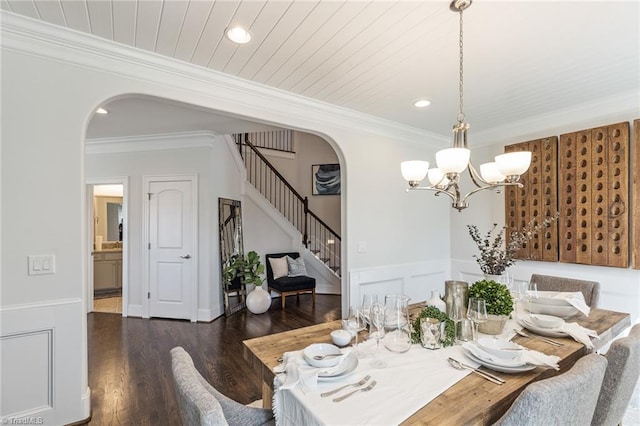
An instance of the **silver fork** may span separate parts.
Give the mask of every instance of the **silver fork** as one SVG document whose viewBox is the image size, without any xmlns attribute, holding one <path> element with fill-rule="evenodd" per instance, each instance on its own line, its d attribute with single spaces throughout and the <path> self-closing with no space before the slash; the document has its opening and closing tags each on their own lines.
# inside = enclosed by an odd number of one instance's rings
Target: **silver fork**
<svg viewBox="0 0 640 426">
<path fill-rule="evenodd" d="M 368 386 L 353 391 L 347 394 L 337 398 L 333 398 L 333 402 L 339 402 L 357 393 L 370 391 L 377 383 L 374 379 Z"/>
<path fill-rule="evenodd" d="M 519 335 L 526 338 L 537 338 L 551 345 L 559 347 L 560 346 L 564 346 L 564 344 L 548 338 L 540 336 L 533 336 L 521 330 L 518 330 L 514 329 L 515 332 Z"/>
<path fill-rule="evenodd" d="M 326 392 L 323 393 L 319 396 L 323 397 L 327 397 L 332 395 L 348 387 L 356 387 L 364 385 L 371 377 L 368 375 L 364 377 L 364 378 L 357 382 L 345 385 L 333 390 Z"/>
</svg>

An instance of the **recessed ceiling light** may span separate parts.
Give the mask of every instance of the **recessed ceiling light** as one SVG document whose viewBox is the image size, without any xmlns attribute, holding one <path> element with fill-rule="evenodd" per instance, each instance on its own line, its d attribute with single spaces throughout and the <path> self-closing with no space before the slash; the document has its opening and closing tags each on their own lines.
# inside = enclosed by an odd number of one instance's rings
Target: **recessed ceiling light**
<svg viewBox="0 0 640 426">
<path fill-rule="evenodd" d="M 419 100 L 414 103 L 414 106 L 418 108 L 422 108 L 426 107 L 430 105 L 430 101 L 426 100 Z"/>
<path fill-rule="evenodd" d="M 246 29 L 240 26 L 235 26 L 227 29 L 225 33 L 228 39 L 234 42 L 239 44 L 243 44 L 248 43 L 251 39 L 251 33 Z"/>
<path fill-rule="evenodd" d="M 103 108 L 99 108 L 95 111 L 97 114 L 101 114 L 104 115 L 109 113 L 109 111 Z"/>
</svg>

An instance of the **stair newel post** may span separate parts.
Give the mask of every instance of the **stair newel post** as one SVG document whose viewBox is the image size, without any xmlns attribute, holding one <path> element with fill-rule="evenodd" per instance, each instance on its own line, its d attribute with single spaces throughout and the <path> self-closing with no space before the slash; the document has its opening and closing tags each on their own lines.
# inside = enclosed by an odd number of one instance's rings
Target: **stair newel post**
<svg viewBox="0 0 640 426">
<path fill-rule="evenodd" d="M 303 202 L 304 209 L 303 222 L 303 227 L 304 231 L 303 236 L 303 243 L 306 248 L 310 247 L 309 246 L 308 229 L 308 214 L 309 210 L 308 205 L 308 197 L 305 196 Z"/>
<path fill-rule="evenodd" d="M 242 159 L 244 160 L 244 149 L 245 141 L 249 140 L 248 139 L 248 133 L 244 133 L 240 135 L 240 139 L 238 144 L 238 148 Z"/>
</svg>

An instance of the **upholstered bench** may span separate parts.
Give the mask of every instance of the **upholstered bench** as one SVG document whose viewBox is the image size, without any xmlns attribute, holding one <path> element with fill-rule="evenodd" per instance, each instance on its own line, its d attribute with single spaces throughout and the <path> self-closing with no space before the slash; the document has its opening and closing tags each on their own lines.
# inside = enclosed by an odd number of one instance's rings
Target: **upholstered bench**
<svg viewBox="0 0 640 426">
<path fill-rule="evenodd" d="M 300 293 L 312 293 L 313 306 L 315 303 L 315 293 L 316 283 L 315 278 L 304 275 L 300 275 L 300 271 L 306 273 L 303 262 L 300 270 L 295 269 L 291 270 L 289 264 L 286 260 L 286 256 L 296 260 L 301 260 L 300 256 L 298 252 L 290 252 L 284 253 L 266 254 L 267 283 L 270 290 L 277 292 L 281 295 L 281 304 L 283 311 L 285 308 L 285 300 L 287 295 L 295 294 L 299 298 Z M 283 270 L 283 261 L 286 268 Z M 273 265 L 270 259 L 273 259 Z"/>
</svg>

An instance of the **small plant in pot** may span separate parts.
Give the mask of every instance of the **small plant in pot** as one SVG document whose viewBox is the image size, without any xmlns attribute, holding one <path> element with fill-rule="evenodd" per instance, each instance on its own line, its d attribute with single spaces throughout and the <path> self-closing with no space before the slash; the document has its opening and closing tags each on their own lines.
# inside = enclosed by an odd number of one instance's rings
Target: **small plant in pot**
<svg viewBox="0 0 640 426">
<path fill-rule="evenodd" d="M 469 287 L 468 294 L 468 298 L 480 298 L 485 300 L 489 320 L 479 324 L 478 332 L 495 335 L 501 333 L 507 320 L 513 309 L 513 300 L 508 287 L 493 280 L 482 280 L 474 283 Z"/>
</svg>

